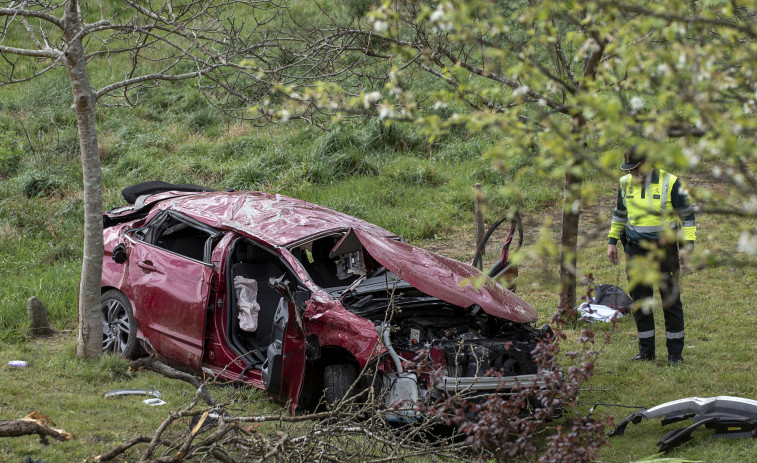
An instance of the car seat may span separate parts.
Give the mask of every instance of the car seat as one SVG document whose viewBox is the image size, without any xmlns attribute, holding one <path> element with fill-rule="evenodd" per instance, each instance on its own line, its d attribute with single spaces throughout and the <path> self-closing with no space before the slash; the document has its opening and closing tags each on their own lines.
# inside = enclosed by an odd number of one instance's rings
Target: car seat
<svg viewBox="0 0 757 463">
<path fill-rule="evenodd" d="M 257 301 L 260 307 L 258 315 L 258 329 L 252 333 L 239 330 L 239 337 L 251 348 L 266 347 L 270 342 L 272 326 L 276 310 L 282 297 L 277 291 L 268 285 L 270 278 L 278 278 L 284 273 L 278 265 L 271 261 L 273 256 L 250 243 L 244 242 L 236 245 L 234 263 L 232 267 L 231 280 L 237 275 L 256 280 L 258 285 Z M 234 306 L 234 322 L 238 323 L 236 316 L 236 300 Z"/>
</svg>

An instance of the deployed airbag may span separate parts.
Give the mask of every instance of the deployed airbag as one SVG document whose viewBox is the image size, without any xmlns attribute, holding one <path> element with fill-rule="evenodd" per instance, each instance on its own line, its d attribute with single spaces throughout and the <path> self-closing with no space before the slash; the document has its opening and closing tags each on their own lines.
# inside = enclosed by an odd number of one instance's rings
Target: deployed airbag
<svg viewBox="0 0 757 463">
<path fill-rule="evenodd" d="M 258 324 L 258 315 L 260 307 L 256 299 L 258 291 L 257 281 L 253 279 L 249 279 L 241 276 L 234 277 L 234 286 L 237 299 L 238 315 L 239 324 L 241 329 L 248 332 L 256 332 Z"/>
</svg>

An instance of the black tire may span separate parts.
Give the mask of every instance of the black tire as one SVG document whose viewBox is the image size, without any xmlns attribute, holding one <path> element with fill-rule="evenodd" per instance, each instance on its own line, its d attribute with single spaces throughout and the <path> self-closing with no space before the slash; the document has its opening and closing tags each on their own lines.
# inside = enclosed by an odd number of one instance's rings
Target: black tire
<svg viewBox="0 0 757 463">
<path fill-rule="evenodd" d="M 336 365 L 329 365 L 324 368 L 323 375 L 325 391 L 324 398 L 327 404 L 333 405 L 339 402 L 345 398 L 350 388 L 357 379 L 357 369 L 354 365 L 348 364 L 338 364 Z M 358 391 L 354 389 L 351 394 L 353 395 Z"/>
<path fill-rule="evenodd" d="M 137 327 L 130 302 L 124 294 L 112 288 L 101 295 L 101 309 L 103 329 L 103 352 L 110 352 L 128 359 L 134 359 L 140 356 L 141 350 L 136 337 Z"/>
</svg>

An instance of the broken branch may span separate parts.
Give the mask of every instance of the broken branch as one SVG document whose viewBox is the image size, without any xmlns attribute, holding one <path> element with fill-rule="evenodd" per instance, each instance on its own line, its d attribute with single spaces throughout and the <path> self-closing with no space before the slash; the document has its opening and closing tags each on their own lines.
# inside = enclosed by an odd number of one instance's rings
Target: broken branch
<svg viewBox="0 0 757 463">
<path fill-rule="evenodd" d="M 41 443 L 45 445 L 49 444 L 47 437 L 51 437 L 60 441 L 65 441 L 70 440 L 71 435 L 64 430 L 52 428 L 50 424 L 55 425 L 50 419 L 36 412 L 32 412 L 24 418 L 13 420 L 0 420 L 0 437 L 16 437 L 35 434 L 39 435 Z"/>
</svg>

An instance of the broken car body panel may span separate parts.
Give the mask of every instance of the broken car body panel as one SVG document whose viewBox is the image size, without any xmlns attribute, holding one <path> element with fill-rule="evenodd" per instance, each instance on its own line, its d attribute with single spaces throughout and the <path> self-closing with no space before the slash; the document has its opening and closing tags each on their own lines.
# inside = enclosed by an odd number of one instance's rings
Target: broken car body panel
<svg viewBox="0 0 757 463">
<path fill-rule="evenodd" d="M 670 432 L 658 442 L 659 450 L 664 451 L 674 448 L 691 439 L 691 434 L 697 427 L 704 426 L 715 431 L 715 437 L 757 437 L 757 401 L 743 398 L 727 396 L 719 396 L 708 398 L 691 397 L 664 403 L 654 407 L 636 412 L 626 417 L 609 433 L 608 437 L 619 436 L 623 435 L 629 423 L 639 424 L 644 419 L 663 417 L 662 426 L 673 423 L 686 420 L 691 420 L 695 423 L 686 428 Z"/>
<path fill-rule="evenodd" d="M 466 308 L 477 304 L 488 314 L 520 323 L 534 322 L 538 316 L 534 308 L 514 294 L 483 275 L 475 267 L 424 250 L 400 241 L 372 235 L 361 230 L 354 230 L 356 235 L 369 254 L 390 271 L 421 291 L 457 306 Z M 482 278 L 483 282 L 479 287 L 473 286 L 479 283 Z"/>
</svg>

